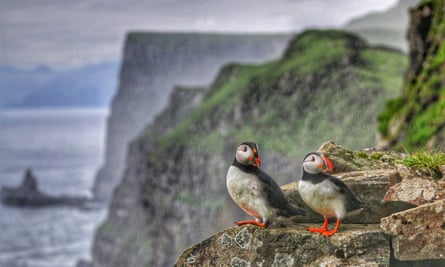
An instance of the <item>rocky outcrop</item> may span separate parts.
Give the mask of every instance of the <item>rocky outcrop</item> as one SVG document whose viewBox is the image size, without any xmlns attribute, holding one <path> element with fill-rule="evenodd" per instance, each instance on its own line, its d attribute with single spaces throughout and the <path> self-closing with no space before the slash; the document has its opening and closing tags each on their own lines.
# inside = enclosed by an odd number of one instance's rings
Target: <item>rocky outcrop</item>
<svg viewBox="0 0 445 267">
<path fill-rule="evenodd" d="M 186 249 L 177 260 L 176 266 L 212 266 L 218 263 L 230 266 L 303 266 L 443 266 L 445 257 L 445 230 L 445 197 L 438 194 L 428 203 L 416 207 L 411 199 L 383 200 L 387 192 L 397 190 L 398 195 L 408 195 L 412 192 L 411 188 L 402 185 L 408 181 L 421 179 L 434 182 L 432 177 L 425 176 L 415 177 L 419 172 L 404 166 L 401 160 L 405 155 L 399 153 L 374 150 L 366 150 L 352 151 L 331 142 L 326 142 L 319 148 L 340 168 L 346 168 L 345 162 L 352 162 L 347 166 L 362 169 L 333 174 L 345 182 L 358 197 L 364 202 L 365 208 L 359 215 L 347 218 L 341 226 L 339 233 L 327 238 L 306 231 L 307 222 L 320 223 L 324 220 L 309 210 L 308 214 L 292 220 L 281 227 L 273 226 L 264 230 L 255 226 L 241 227 L 232 227 L 214 235 L 209 238 Z M 282 187 L 292 203 L 302 205 L 295 183 L 289 184 Z M 357 162 L 364 162 L 360 167 Z M 384 165 L 386 169 L 379 169 Z"/>
<path fill-rule="evenodd" d="M 330 238 L 325 238 L 307 231 L 308 224 L 300 224 L 285 228 L 273 228 L 261 229 L 255 226 L 233 227 L 217 234 L 185 250 L 174 265 L 180 267 L 205 266 L 274 266 L 278 267 L 305 266 L 388 266 L 390 261 L 390 250 L 389 241 L 381 232 L 377 225 L 368 226 L 358 225 L 347 225 L 343 231 Z"/>
<path fill-rule="evenodd" d="M 130 144 L 126 170 L 122 181 L 115 190 L 108 217 L 98 230 L 94 241 L 93 266 L 172 266 L 175 259 L 184 248 L 232 225 L 234 220 L 246 216 L 232 201 L 226 192 L 225 175 L 234 155 L 234 150 L 240 141 L 253 140 L 259 143 L 265 170 L 281 184 L 295 181 L 299 175 L 301 160 L 306 152 L 315 150 L 324 139 L 327 132 L 334 140 L 355 147 L 367 147 L 374 144 L 376 129 L 375 117 L 385 100 L 393 96 L 401 82 L 405 59 L 403 55 L 392 50 L 370 47 L 361 39 L 354 35 L 338 31 L 323 31 L 313 30 L 302 33 L 294 38 L 281 59 L 258 65 L 231 64 L 224 67 L 210 86 L 201 97 L 201 103 L 187 112 L 181 112 L 180 104 L 171 103 L 165 111 Z M 388 188 L 397 178 L 388 173 L 375 176 L 381 188 Z M 183 120 L 176 120 L 170 116 L 182 116 Z"/>
<path fill-rule="evenodd" d="M 39 207 L 59 205 L 63 205 L 80 207 L 85 205 L 90 201 L 87 197 L 67 196 L 64 195 L 60 196 L 53 196 L 45 193 L 39 190 L 37 178 L 32 173 L 31 169 L 27 169 L 24 175 L 22 185 L 15 187 L 11 187 L 3 186 L 1 189 L 1 200 L 2 204 L 10 206 L 25 207 Z"/>
<path fill-rule="evenodd" d="M 435 202 L 422 205 L 416 208 L 396 213 L 382 219 L 381 226 L 382 230 L 388 235 L 393 236 L 392 243 L 395 258 L 404 261 L 427 260 L 435 260 L 439 259 L 444 260 L 442 263 L 445 264 L 445 199 L 442 199 Z"/>
<path fill-rule="evenodd" d="M 110 116 L 107 121 L 105 161 L 98 173 L 93 189 L 94 196 L 98 199 L 107 200 L 111 194 L 113 189 L 123 174 L 128 143 L 142 131 L 166 105 L 173 88 L 178 85 L 197 86 L 208 85 L 212 80 L 222 65 L 233 61 L 242 62 L 257 63 L 279 57 L 291 36 L 287 34 L 265 35 L 198 34 L 192 33 L 136 33 L 129 33 L 126 39 L 119 79 L 119 87 L 112 103 Z"/>
<path fill-rule="evenodd" d="M 410 179 L 405 179 L 401 182 L 391 187 L 387 190 L 385 195 L 383 199 L 384 202 L 404 202 L 409 203 L 416 206 L 424 204 L 430 203 L 439 199 L 445 199 L 445 180 L 441 180 L 437 181 L 430 179 L 415 177 Z"/>
</svg>

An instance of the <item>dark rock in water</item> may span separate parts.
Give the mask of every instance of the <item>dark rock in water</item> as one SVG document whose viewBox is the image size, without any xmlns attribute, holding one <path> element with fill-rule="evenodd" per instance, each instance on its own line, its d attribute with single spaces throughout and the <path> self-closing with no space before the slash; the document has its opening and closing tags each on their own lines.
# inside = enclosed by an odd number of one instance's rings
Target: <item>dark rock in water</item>
<svg viewBox="0 0 445 267">
<path fill-rule="evenodd" d="M 27 207 L 37 207 L 55 205 L 84 206 L 90 200 L 86 197 L 70 196 L 63 195 L 59 196 L 52 196 L 40 191 L 39 192 L 37 179 L 32 173 L 31 169 L 27 169 L 24 176 L 22 184 L 18 187 L 11 187 L 3 186 L 1 189 L 1 202 L 5 205 Z"/>
</svg>

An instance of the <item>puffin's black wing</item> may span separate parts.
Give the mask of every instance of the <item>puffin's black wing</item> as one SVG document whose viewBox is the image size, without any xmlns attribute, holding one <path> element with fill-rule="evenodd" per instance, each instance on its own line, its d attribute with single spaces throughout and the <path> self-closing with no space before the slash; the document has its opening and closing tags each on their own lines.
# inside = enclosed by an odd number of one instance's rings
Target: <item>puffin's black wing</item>
<svg viewBox="0 0 445 267">
<path fill-rule="evenodd" d="M 280 216 L 288 217 L 296 215 L 304 215 L 305 213 L 303 210 L 296 207 L 289 203 L 278 184 L 266 173 L 260 169 L 258 167 L 254 173 L 262 183 L 262 191 L 266 196 L 268 201 L 271 206 L 278 210 L 277 214 Z"/>
<path fill-rule="evenodd" d="M 363 204 L 347 186 L 343 181 L 336 177 L 330 175 L 324 174 L 326 175 L 328 180 L 334 184 L 337 188 L 338 191 L 345 196 L 346 200 L 345 207 L 346 205 L 346 211 L 349 212 L 362 208 L 363 208 Z"/>
</svg>

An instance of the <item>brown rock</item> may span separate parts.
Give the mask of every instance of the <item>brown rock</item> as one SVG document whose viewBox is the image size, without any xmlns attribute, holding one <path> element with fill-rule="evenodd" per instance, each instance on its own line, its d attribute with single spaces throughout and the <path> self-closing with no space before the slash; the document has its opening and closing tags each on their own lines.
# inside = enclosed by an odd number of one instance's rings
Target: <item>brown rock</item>
<svg viewBox="0 0 445 267">
<path fill-rule="evenodd" d="M 381 219 L 381 229 L 387 234 L 392 236 L 392 244 L 395 258 L 404 261 L 438 259 L 445 259 L 445 200 L 440 200 L 433 203 L 422 205 L 418 207 L 390 215 L 390 216 Z"/>
<path fill-rule="evenodd" d="M 383 151 L 375 149 L 368 149 L 353 151 L 346 148 L 331 141 L 327 141 L 322 144 L 318 150 L 318 152 L 322 153 L 330 159 L 334 166 L 334 173 L 357 171 L 365 170 L 393 169 L 405 173 L 409 170 L 399 162 L 403 158 L 407 155 L 393 151 Z"/>
<path fill-rule="evenodd" d="M 390 250 L 389 242 L 381 232 L 377 225 L 345 225 L 345 230 L 329 238 L 306 231 L 307 225 L 300 224 L 287 228 L 268 228 L 264 229 L 254 226 L 232 227 L 209 238 L 185 250 L 177 261 L 175 266 L 304 266 L 349 266 L 353 265 L 368 266 L 389 266 Z"/>
<path fill-rule="evenodd" d="M 430 179 L 421 178 L 417 177 L 418 178 L 407 179 L 403 179 L 401 182 L 390 187 L 385 196 L 383 200 L 386 202 L 397 201 L 406 202 L 418 206 L 424 204 L 433 202 L 441 199 L 445 199 L 445 181 L 437 181 Z"/>
</svg>

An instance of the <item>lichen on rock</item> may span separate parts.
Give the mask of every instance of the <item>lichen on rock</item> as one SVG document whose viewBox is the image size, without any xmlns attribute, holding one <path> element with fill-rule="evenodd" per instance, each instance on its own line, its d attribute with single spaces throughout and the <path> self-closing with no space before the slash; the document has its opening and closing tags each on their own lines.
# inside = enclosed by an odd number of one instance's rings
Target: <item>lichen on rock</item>
<svg viewBox="0 0 445 267">
<path fill-rule="evenodd" d="M 415 176 L 416 172 L 402 164 L 400 159 L 405 155 L 392 151 L 381 151 L 372 149 L 353 151 L 329 141 L 322 144 L 319 150 L 332 160 L 339 167 L 333 175 L 344 181 L 357 196 L 364 202 L 365 208 L 359 215 L 345 218 L 338 233 L 328 238 L 307 231 L 308 223 L 321 223 L 323 218 L 306 207 L 307 215 L 295 218 L 286 224 L 272 226 L 264 229 L 253 226 L 233 227 L 223 231 L 185 250 L 177 261 L 176 266 L 212 266 L 219 264 L 225 266 L 388 266 L 392 264 L 405 264 L 399 261 L 409 261 L 414 267 L 434 260 L 434 264 L 441 264 L 445 254 L 445 193 L 443 181 L 437 181 L 428 176 Z M 298 182 L 293 182 L 282 187 L 285 194 L 293 204 L 304 207 L 298 192 Z M 193 263 L 186 260 L 194 258 Z M 390 255 L 392 249 L 395 255 Z"/>
<path fill-rule="evenodd" d="M 345 230 L 330 238 L 325 238 L 319 235 L 306 231 L 308 224 L 299 224 L 292 227 L 280 228 L 269 228 L 263 229 L 253 226 L 232 227 L 209 238 L 196 245 L 186 249 L 177 261 L 175 266 L 301 266 L 305 265 L 318 266 L 332 266 L 333 262 L 339 263 L 345 266 L 350 265 L 375 264 L 386 267 L 389 263 L 390 257 L 389 241 L 380 231 L 377 225 L 346 225 Z M 249 238 L 249 242 L 245 243 L 222 247 L 220 241 L 228 236 L 235 238 L 240 235 Z M 192 257 L 194 261 L 188 261 Z"/>
</svg>

